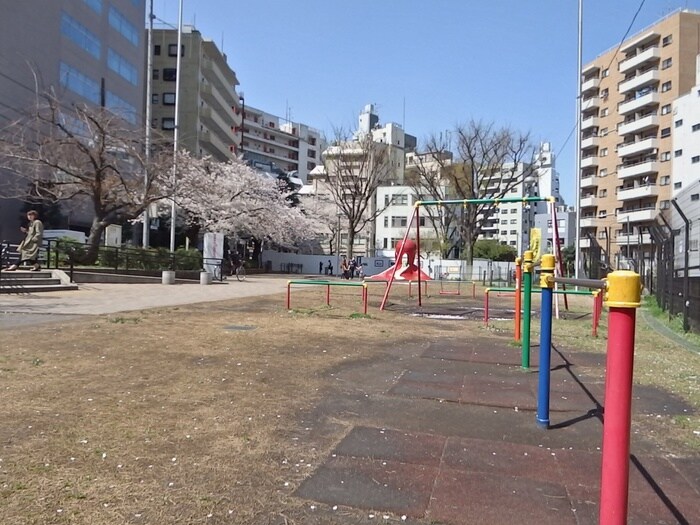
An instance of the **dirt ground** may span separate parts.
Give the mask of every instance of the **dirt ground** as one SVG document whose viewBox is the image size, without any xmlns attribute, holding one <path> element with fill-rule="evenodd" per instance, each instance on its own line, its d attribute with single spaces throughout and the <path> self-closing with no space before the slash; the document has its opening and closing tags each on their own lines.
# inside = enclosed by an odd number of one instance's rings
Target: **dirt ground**
<svg viewBox="0 0 700 525">
<path fill-rule="evenodd" d="M 370 365 L 373 361 L 456 334 L 512 338 L 512 321 L 494 321 L 489 328 L 483 326 L 482 296 L 433 296 L 428 301 L 437 316 L 446 310 L 451 318 L 413 316 L 415 297 L 409 301 L 405 288 L 394 291 L 389 309 L 379 313 L 380 287 L 371 290 L 369 317 L 361 314 L 360 289 L 332 290 L 331 306 L 326 306 L 324 290 L 293 290 L 291 310 L 287 311 L 282 295 L 68 320 L 58 323 L 4 330 L 0 362 L 3 414 L 0 430 L 0 504 L 3 524 L 285 524 L 403 522 L 400 516 L 369 517 L 366 511 L 318 507 L 293 495 L 294 490 L 326 458 L 336 443 L 350 431 L 352 423 L 341 417 L 315 421 L 313 408 L 336 389 L 340 367 Z M 663 361 L 659 356 L 641 360 L 642 365 L 662 367 L 673 380 L 686 377 L 682 396 L 698 406 L 697 377 L 699 357 L 671 353 L 666 346 Z M 597 351 L 604 351 L 605 338 L 591 339 L 588 301 L 578 301 L 570 324 L 554 326 L 563 345 L 589 345 Z M 659 446 L 693 453 L 698 419 L 689 415 L 687 421 L 656 421 L 640 428 L 660 432 L 664 427 L 673 428 L 667 440 L 659 434 Z M 493 297 L 495 317 L 508 315 L 512 299 Z M 644 334 L 656 348 L 664 343 Z M 653 381 L 648 369 L 641 376 L 643 381 Z M 537 332 L 540 320 L 533 320 L 533 333 Z"/>
</svg>

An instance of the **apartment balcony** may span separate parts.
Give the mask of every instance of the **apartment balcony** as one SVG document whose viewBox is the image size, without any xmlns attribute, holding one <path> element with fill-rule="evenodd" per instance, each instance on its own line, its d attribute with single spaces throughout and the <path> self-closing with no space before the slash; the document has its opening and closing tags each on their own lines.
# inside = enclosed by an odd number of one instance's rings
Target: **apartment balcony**
<svg viewBox="0 0 700 525">
<path fill-rule="evenodd" d="M 635 210 L 623 211 L 618 212 L 617 217 L 618 223 L 624 223 L 628 221 L 631 223 L 644 222 L 652 221 L 656 217 L 657 213 L 655 206 L 650 208 L 642 209 Z"/>
<path fill-rule="evenodd" d="M 622 136 L 630 134 L 637 133 L 659 126 L 659 118 L 657 114 L 652 114 L 621 125 L 618 131 L 618 135 Z"/>
<path fill-rule="evenodd" d="M 626 81 L 621 82 L 618 86 L 618 91 L 621 93 L 626 93 L 631 91 L 635 91 L 649 85 L 659 82 L 661 76 L 659 69 L 651 69 Z"/>
<path fill-rule="evenodd" d="M 586 118 L 581 121 L 581 130 L 584 131 L 599 126 L 599 121 L 598 117 L 592 116 L 587 118 Z"/>
<path fill-rule="evenodd" d="M 499 230 L 499 223 L 495 222 L 496 223 L 486 223 L 481 227 L 482 231 L 494 231 Z"/>
<path fill-rule="evenodd" d="M 582 217 L 579 222 L 581 228 L 587 228 L 596 226 L 596 217 Z"/>
<path fill-rule="evenodd" d="M 597 185 L 597 179 L 595 175 L 589 175 L 591 176 L 584 177 L 582 176 L 580 180 L 580 186 L 581 188 L 585 188 L 596 187 Z"/>
<path fill-rule="evenodd" d="M 623 74 L 644 64 L 647 62 L 657 62 L 660 60 L 661 52 L 659 46 L 653 46 L 639 53 L 635 56 L 623 61 L 619 63 L 619 71 Z"/>
<path fill-rule="evenodd" d="M 619 179 L 623 179 L 631 177 L 635 177 L 655 174 L 659 172 L 659 162 L 655 160 L 650 160 L 631 165 L 623 166 L 618 166 L 617 175 Z"/>
<path fill-rule="evenodd" d="M 211 107 L 204 107 L 200 109 L 200 118 L 204 121 L 205 125 L 216 132 L 223 140 L 224 136 L 228 142 L 233 143 L 234 141 L 234 134 L 231 128 L 232 121 L 226 123 L 219 114 L 211 109 Z"/>
<path fill-rule="evenodd" d="M 592 156 L 585 157 L 581 159 L 581 163 L 580 165 L 582 169 L 590 167 L 593 167 L 598 165 L 598 157 L 595 155 L 590 155 Z"/>
<path fill-rule="evenodd" d="M 207 129 L 205 129 L 200 131 L 199 140 L 200 146 L 215 158 L 220 161 L 229 160 L 234 156 L 230 149 L 230 146 L 225 144 L 218 136 Z"/>
<path fill-rule="evenodd" d="M 591 195 L 587 196 L 580 199 L 580 206 L 581 208 L 594 207 L 597 205 L 595 196 Z"/>
<path fill-rule="evenodd" d="M 645 152 L 659 148 L 658 147 L 658 139 L 655 137 L 650 137 L 645 139 L 619 147 L 617 152 L 619 157 L 621 158 L 638 155 Z"/>
<path fill-rule="evenodd" d="M 599 145 L 600 139 L 598 136 L 591 136 L 586 138 L 582 139 L 581 143 L 581 147 L 582 149 L 586 149 L 594 147 L 596 147 Z"/>
<path fill-rule="evenodd" d="M 591 109 L 600 107 L 600 96 L 594 96 L 589 98 L 582 101 L 581 109 L 582 113 Z"/>
<path fill-rule="evenodd" d="M 590 78 L 590 79 L 583 81 L 581 88 L 583 93 L 596 89 L 598 89 L 600 84 L 600 79 L 596 78 Z"/>
<path fill-rule="evenodd" d="M 623 234 L 617 235 L 615 239 L 615 244 L 624 246 L 629 244 L 630 246 L 639 245 L 641 240 L 641 245 L 648 245 L 652 244 L 652 239 L 650 233 L 645 233 L 641 235 L 633 233 L 631 235 Z"/>
<path fill-rule="evenodd" d="M 646 185 L 633 188 L 619 190 L 617 193 L 617 200 L 624 201 L 633 200 L 650 197 L 657 197 L 659 193 L 657 185 Z"/>
<path fill-rule="evenodd" d="M 659 92 L 651 92 L 644 95 L 623 103 L 618 106 L 618 110 L 619 114 L 624 115 L 637 111 L 646 106 L 651 106 L 658 105 L 660 100 Z"/>
</svg>

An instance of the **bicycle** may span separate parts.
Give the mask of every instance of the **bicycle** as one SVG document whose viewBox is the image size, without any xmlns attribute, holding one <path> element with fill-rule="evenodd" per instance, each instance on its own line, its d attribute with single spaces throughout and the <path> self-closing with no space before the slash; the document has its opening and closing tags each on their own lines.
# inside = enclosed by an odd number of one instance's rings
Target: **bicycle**
<svg viewBox="0 0 700 525">
<path fill-rule="evenodd" d="M 244 281 L 246 278 L 246 273 L 245 266 L 243 262 L 240 262 L 236 267 L 235 265 L 235 269 L 232 273 L 233 276 L 234 272 L 238 281 Z"/>
</svg>

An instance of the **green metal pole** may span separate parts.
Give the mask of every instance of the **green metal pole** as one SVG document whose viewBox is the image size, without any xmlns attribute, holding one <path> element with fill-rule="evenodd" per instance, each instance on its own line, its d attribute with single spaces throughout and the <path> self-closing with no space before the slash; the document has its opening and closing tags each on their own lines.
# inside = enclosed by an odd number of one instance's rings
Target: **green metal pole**
<svg viewBox="0 0 700 525">
<path fill-rule="evenodd" d="M 530 349 L 531 315 L 531 298 L 532 284 L 533 262 L 533 252 L 529 250 L 524 252 L 523 263 L 523 311 L 522 356 L 522 368 L 527 370 L 530 366 Z"/>
</svg>

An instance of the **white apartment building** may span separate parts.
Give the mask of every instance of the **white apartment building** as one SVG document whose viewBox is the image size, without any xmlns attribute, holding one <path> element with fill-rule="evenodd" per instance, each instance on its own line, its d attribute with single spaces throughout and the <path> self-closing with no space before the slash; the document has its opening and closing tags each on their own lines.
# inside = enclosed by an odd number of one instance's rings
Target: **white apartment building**
<svg viewBox="0 0 700 525">
<path fill-rule="evenodd" d="M 581 246 L 584 264 L 596 251 L 592 243 L 609 243 L 610 251 L 606 254 L 613 266 L 631 266 L 641 272 L 650 266 L 655 249 L 647 229 L 659 212 L 670 208 L 672 160 L 686 156 L 685 147 L 682 151 L 671 142 L 677 130 L 672 109 L 673 100 L 688 92 L 696 82 L 695 62 L 700 44 L 700 13 L 679 9 L 599 56 L 582 69 L 580 208 Z"/>
<path fill-rule="evenodd" d="M 273 164 L 283 171 L 288 172 L 297 172 L 296 176 L 306 183 L 310 172 L 322 163 L 321 154 L 325 148 L 325 141 L 321 132 L 305 124 L 288 121 L 259 109 L 245 105 L 244 110 L 244 123 L 240 133 L 244 159 L 254 164 L 267 165 Z"/>
<path fill-rule="evenodd" d="M 227 161 L 239 154 L 240 136 L 236 131 L 241 124 L 240 108 L 241 103 L 235 89 L 239 83 L 235 73 L 227 64 L 227 58 L 211 40 L 205 38 L 192 26 L 187 25 L 182 28 L 181 71 L 177 71 L 177 51 L 178 31 L 173 29 L 154 29 L 153 34 L 153 48 L 149 51 L 153 54 L 152 85 L 152 127 L 160 129 L 166 134 L 175 132 L 176 79 L 180 75 L 179 126 L 178 139 L 181 147 L 197 157 L 209 156 L 219 161 Z"/>
<path fill-rule="evenodd" d="M 696 84 L 688 93 L 680 97 L 673 102 L 673 149 L 674 153 L 672 163 L 672 197 L 676 197 L 684 190 L 700 180 L 700 54 L 696 58 Z"/>
</svg>

